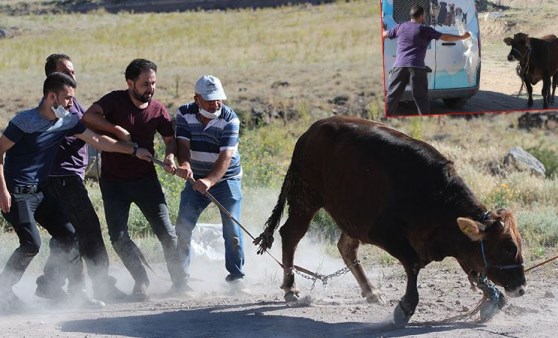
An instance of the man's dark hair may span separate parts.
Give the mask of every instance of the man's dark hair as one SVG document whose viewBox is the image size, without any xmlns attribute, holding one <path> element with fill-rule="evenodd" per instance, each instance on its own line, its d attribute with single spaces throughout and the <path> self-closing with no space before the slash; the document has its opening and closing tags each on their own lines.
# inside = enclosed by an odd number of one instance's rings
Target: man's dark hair
<svg viewBox="0 0 558 338">
<path fill-rule="evenodd" d="M 56 72 L 58 62 L 62 60 L 66 60 L 71 61 L 71 57 L 65 54 L 51 54 L 46 58 L 45 69 L 45 75 L 47 76 L 55 72 Z"/>
<path fill-rule="evenodd" d="M 157 72 L 157 68 L 156 64 L 148 60 L 144 59 L 134 59 L 127 67 L 125 73 L 125 79 L 134 81 L 137 80 L 142 72 L 152 70 L 156 73 Z"/>
<path fill-rule="evenodd" d="M 423 15 L 424 15 L 424 9 L 422 6 L 415 4 L 411 6 L 410 13 L 411 18 L 416 19 Z"/>
<path fill-rule="evenodd" d="M 77 85 L 76 81 L 69 76 L 63 73 L 59 72 L 55 72 L 49 75 L 48 75 L 44 82 L 43 87 L 43 94 L 45 97 L 51 92 L 58 93 L 63 90 L 66 85 L 75 89 Z"/>
</svg>

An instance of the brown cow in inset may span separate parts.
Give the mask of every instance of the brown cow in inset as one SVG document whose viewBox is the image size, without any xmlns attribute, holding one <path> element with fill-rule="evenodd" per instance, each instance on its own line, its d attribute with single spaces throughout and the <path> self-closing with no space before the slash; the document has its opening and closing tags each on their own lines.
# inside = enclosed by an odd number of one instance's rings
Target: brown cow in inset
<svg viewBox="0 0 558 338">
<path fill-rule="evenodd" d="M 419 299 L 417 284 L 418 272 L 432 261 L 438 261 L 454 256 L 471 280 L 482 281 L 477 284 L 492 301 L 490 313 L 484 319 L 489 319 L 499 307 L 503 306 L 504 296 L 490 281 L 502 286 L 510 297 L 524 295 L 525 280 L 520 236 L 513 215 L 507 210 L 488 211 L 479 201 L 456 173 L 453 164 L 431 146 L 380 123 L 349 117 L 333 117 L 316 122 L 298 140 L 277 202 L 263 232 L 255 241 L 261 254 L 272 246 L 274 230 L 278 227 L 285 204 L 289 204 L 288 217 L 281 229 L 284 276 L 282 287 L 287 301 L 296 301 L 300 296 L 294 282 L 294 254 L 298 243 L 308 230 L 310 222 L 317 211 L 324 207 L 342 231 L 338 247 L 344 262 L 350 269 L 359 284 L 363 296 L 370 302 L 381 302 L 380 292 L 369 282 L 356 256 L 360 243 L 373 244 L 385 250 L 400 261 L 407 275 L 407 290 L 394 311 L 394 323 L 399 327 L 406 325 L 416 309 Z"/>
<path fill-rule="evenodd" d="M 528 107 L 533 106 L 532 90 L 532 86 L 543 80 L 543 87 L 541 93 L 543 97 L 543 108 L 548 108 L 548 104 L 554 102 L 554 94 L 556 82 L 556 74 L 558 71 L 558 42 L 554 35 L 548 35 L 540 39 L 530 37 L 524 33 L 516 33 L 513 38 L 507 37 L 503 40 L 507 45 L 512 47 L 510 52 L 507 57 L 508 61 L 519 61 L 519 75 L 527 88 L 528 96 Z"/>
<path fill-rule="evenodd" d="M 551 93 L 549 93 L 549 104 L 553 104 L 555 100 L 554 101 L 555 95 L 555 91 L 558 84 L 558 38 L 553 34 L 549 34 L 541 38 L 550 43 L 549 66 L 551 70 L 554 69 L 554 73 L 552 76 L 551 89 Z"/>
</svg>

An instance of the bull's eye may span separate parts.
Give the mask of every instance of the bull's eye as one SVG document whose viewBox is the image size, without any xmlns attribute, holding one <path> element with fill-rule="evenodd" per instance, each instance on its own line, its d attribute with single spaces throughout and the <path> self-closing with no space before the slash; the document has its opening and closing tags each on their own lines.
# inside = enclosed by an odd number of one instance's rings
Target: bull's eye
<svg viewBox="0 0 558 338">
<path fill-rule="evenodd" d="M 503 246 L 503 254 L 507 257 L 515 257 L 517 252 L 517 248 L 514 243 L 509 243 Z"/>
</svg>

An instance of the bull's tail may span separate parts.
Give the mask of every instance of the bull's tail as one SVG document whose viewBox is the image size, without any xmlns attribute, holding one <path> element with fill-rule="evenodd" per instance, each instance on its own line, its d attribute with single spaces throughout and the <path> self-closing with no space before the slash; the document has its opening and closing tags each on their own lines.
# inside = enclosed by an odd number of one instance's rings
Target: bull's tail
<svg viewBox="0 0 558 338">
<path fill-rule="evenodd" d="M 264 231 L 259 237 L 254 240 L 254 245 L 259 245 L 258 254 L 263 254 L 267 249 L 271 248 L 273 241 L 273 234 L 279 225 L 287 200 L 291 201 L 291 195 L 302 186 L 300 179 L 300 169 L 304 160 L 305 151 L 309 130 L 300 137 L 296 143 L 290 165 L 285 176 L 278 200 L 273 210 L 271 215 L 266 222 Z"/>
<path fill-rule="evenodd" d="M 275 231 L 279 225 L 281 218 L 283 214 L 289 191 L 291 184 L 292 177 L 293 165 L 291 164 L 288 169 L 279 195 L 277 203 L 273 209 L 272 213 L 266 222 L 264 230 L 254 241 L 254 245 L 259 245 L 258 254 L 263 254 L 267 249 L 271 248 L 272 244 L 274 240 L 273 235 Z"/>
</svg>

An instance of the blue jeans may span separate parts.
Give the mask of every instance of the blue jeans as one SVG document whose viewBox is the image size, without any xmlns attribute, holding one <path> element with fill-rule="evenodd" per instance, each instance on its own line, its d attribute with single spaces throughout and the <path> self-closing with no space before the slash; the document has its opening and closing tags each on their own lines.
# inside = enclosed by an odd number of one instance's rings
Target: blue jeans
<svg viewBox="0 0 558 338">
<path fill-rule="evenodd" d="M 179 284 L 184 282 L 185 275 L 182 269 L 177 250 L 177 238 L 174 227 L 171 222 L 164 194 L 157 176 L 150 176 L 138 180 L 126 182 L 114 182 L 101 179 L 100 185 L 109 235 L 113 247 L 136 282 L 149 284 L 147 273 L 142 263 L 142 255 L 138 248 L 129 236 L 128 220 L 131 203 L 135 203 L 148 221 L 154 233 L 162 244 L 163 252 L 171 279 L 175 283 Z"/>
<path fill-rule="evenodd" d="M 176 226 L 176 230 L 178 238 L 178 250 L 184 269 L 184 271 L 187 275 L 191 258 L 191 243 L 192 233 L 199 218 L 200 214 L 204 211 L 211 201 L 208 197 L 194 190 L 188 181 L 181 193 L 181 199 Z M 221 217 L 223 225 L 223 235 L 225 246 L 225 260 L 226 268 L 229 273 L 226 280 L 231 281 L 235 279 L 241 278 L 245 275 L 242 270 L 244 263 L 243 238 L 241 228 L 225 214 L 221 210 Z M 242 196 L 241 187 L 241 180 L 232 179 L 219 182 L 209 189 L 209 193 L 239 222 Z"/>
</svg>

